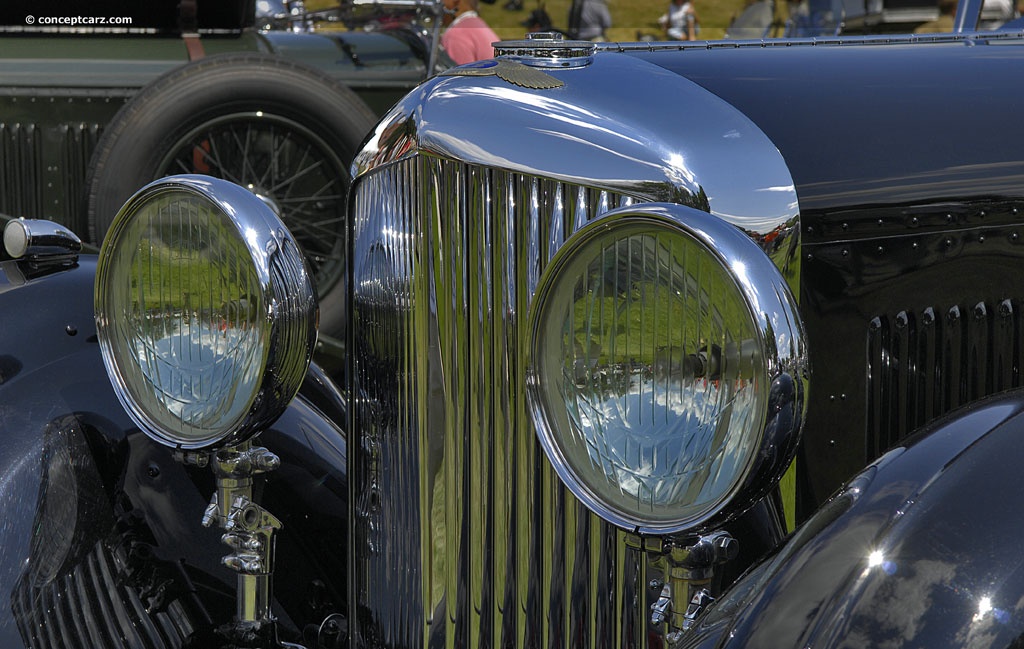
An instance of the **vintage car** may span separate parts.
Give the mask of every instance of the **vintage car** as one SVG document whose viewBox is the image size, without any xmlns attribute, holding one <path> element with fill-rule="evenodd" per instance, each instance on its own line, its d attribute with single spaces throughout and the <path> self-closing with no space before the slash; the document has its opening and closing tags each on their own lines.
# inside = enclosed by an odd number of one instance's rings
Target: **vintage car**
<svg viewBox="0 0 1024 649">
<path fill-rule="evenodd" d="M 968 0 L 957 11 L 957 33 L 708 43 L 589 43 L 543 35 L 499 44 L 497 58 L 453 68 L 430 78 L 385 113 L 353 160 L 346 253 L 344 356 L 329 369 L 315 361 L 317 293 L 295 237 L 268 203 L 245 187 L 201 174 L 173 175 L 140 188 L 117 213 L 97 257 L 60 223 L 17 218 L 3 232 L 10 259 L 0 263 L 0 490 L 5 508 L 0 534 L 0 646 L 7 647 L 797 647 L 1015 647 L 1024 633 L 1020 471 L 1024 366 L 1024 220 L 1023 32 L 975 32 L 981 1 Z"/>
<path fill-rule="evenodd" d="M 4 4 L 0 15 L 0 212 L 19 217 L 47 218 L 65 225 L 97 246 L 118 209 L 136 189 L 156 178 L 176 173 L 199 173 L 228 179 L 253 189 L 280 212 L 310 261 L 321 298 L 325 329 L 334 333 L 341 319 L 345 199 L 350 181 L 349 166 L 363 138 L 379 116 L 432 71 L 451 64 L 437 45 L 438 4 L 417 0 L 393 1 L 385 13 L 371 0 L 345 0 L 334 13 L 338 23 L 351 29 L 310 32 L 306 14 L 296 14 L 302 3 L 255 8 L 256 0 L 93 0 L 87 5 L 46 0 Z M 385 28 L 377 18 L 383 13 L 390 18 Z"/>
</svg>

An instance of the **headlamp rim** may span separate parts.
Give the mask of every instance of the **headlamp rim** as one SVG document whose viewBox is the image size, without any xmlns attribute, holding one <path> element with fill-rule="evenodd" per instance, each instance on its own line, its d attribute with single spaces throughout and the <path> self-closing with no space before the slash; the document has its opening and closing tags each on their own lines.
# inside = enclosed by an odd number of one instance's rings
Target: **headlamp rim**
<svg viewBox="0 0 1024 649">
<path fill-rule="evenodd" d="M 301 379 L 293 385 L 270 385 L 281 377 L 274 376 L 276 367 L 271 367 L 272 358 L 287 356 L 282 352 L 272 350 L 280 320 L 299 318 L 308 321 L 303 348 L 292 352 L 303 354 L 307 368 L 316 340 L 316 298 L 308 270 L 296 245 L 277 215 L 257 196 L 239 186 L 224 180 L 200 175 L 180 175 L 157 180 L 139 190 L 122 206 L 104 238 L 97 263 L 94 298 L 97 336 L 104 364 L 116 394 L 129 416 L 151 439 L 170 447 L 185 450 L 210 450 L 236 445 L 252 437 L 279 416 L 298 389 Z M 267 340 L 260 358 L 260 376 L 239 415 L 226 424 L 201 437 L 186 437 L 169 430 L 135 400 L 128 379 L 115 356 L 112 342 L 108 337 L 107 290 L 105 283 L 111 270 L 112 248 L 137 214 L 148 205 L 175 191 L 190 194 L 210 203 L 233 224 L 239 241 L 244 243 L 259 289 L 257 312 L 274 311 L 274 320 L 265 325 L 263 335 Z M 292 302 L 308 304 L 307 312 L 295 313 L 276 304 L 272 277 L 272 257 L 279 254 L 298 255 L 299 259 L 291 259 L 305 269 L 302 282 L 292 288 L 298 296 Z"/>
<path fill-rule="evenodd" d="M 802 322 L 789 286 L 774 263 L 750 236 L 735 226 L 711 214 L 677 204 L 648 203 L 611 210 L 579 229 L 556 252 L 542 274 L 530 307 L 528 329 L 530 336 L 527 353 L 526 382 L 527 408 L 539 440 L 557 475 L 578 499 L 601 518 L 623 529 L 644 535 L 674 534 L 705 529 L 734 518 L 764 493 L 755 483 L 781 474 L 779 454 L 766 463 L 760 452 L 751 453 L 748 462 L 729 491 L 699 515 L 676 521 L 655 521 L 622 510 L 596 495 L 570 466 L 556 438 L 556 416 L 545 406 L 546 396 L 538 363 L 538 351 L 543 339 L 540 329 L 546 306 L 579 251 L 613 230 L 632 233 L 661 228 L 693 239 L 723 267 L 741 295 L 764 358 L 765 382 L 773 388 L 765 389 L 755 442 L 757 450 L 783 439 L 784 462 L 787 467 L 795 450 L 805 406 L 806 345 Z M 775 433 L 766 442 L 766 431 L 773 414 L 768 412 L 768 404 L 780 376 L 788 376 L 798 384 L 794 401 L 797 415 L 791 430 Z M 748 270 L 743 277 L 733 271 L 741 265 Z M 790 342 L 788 349 L 780 348 L 780 339 Z"/>
</svg>

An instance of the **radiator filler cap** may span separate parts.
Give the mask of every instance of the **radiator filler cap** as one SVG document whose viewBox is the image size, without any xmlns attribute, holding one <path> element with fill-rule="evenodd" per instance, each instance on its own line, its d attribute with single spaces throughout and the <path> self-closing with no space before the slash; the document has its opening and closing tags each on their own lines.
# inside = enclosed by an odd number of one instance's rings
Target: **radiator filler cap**
<svg viewBox="0 0 1024 649">
<path fill-rule="evenodd" d="M 572 68 L 583 67 L 590 64 L 597 49 L 596 44 L 590 41 L 566 40 L 560 32 L 536 32 L 527 35 L 524 40 L 502 41 L 494 45 L 495 57 L 508 57 L 521 63 L 535 67 L 554 68 Z"/>
</svg>

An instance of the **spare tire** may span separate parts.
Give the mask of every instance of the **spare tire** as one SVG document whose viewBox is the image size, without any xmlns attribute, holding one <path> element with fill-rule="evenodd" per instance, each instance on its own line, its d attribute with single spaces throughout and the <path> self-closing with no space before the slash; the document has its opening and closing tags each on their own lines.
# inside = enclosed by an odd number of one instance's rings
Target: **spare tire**
<svg viewBox="0 0 1024 649">
<path fill-rule="evenodd" d="M 254 191 L 278 212 L 305 253 L 320 299 L 322 332 L 337 335 L 344 317 L 344 278 L 346 267 L 347 192 L 351 182 L 349 164 L 377 117 L 353 91 L 325 74 L 297 62 L 270 55 L 251 53 L 232 53 L 204 58 L 170 71 L 149 84 L 116 114 L 104 131 L 91 160 L 87 183 L 89 237 L 98 245 L 122 204 L 138 189 L 154 179 L 182 173 L 211 175 L 228 180 Z"/>
</svg>

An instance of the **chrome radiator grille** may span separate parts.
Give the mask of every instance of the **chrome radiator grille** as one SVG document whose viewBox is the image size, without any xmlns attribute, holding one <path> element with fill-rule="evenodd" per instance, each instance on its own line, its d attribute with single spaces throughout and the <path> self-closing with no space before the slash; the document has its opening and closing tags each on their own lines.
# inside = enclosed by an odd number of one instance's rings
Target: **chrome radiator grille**
<svg viewBox="0 0 1024 649">
<path fill-rule="evenodd" d="M 609 209 L 631 203 L 631 198 L 564 183 L 421 156 L 378 168 L 360 180 L 354 202 L 352 343 L 354 351 L 352 390 L 358 405 L 355 411 L 354 465 L 350 474 L 355 512 L 353 616 L 357 641 L 364 646 L 497 647 L 565 647 L 644 646 L 652 594 L 643 555 L 626 542 L 626 535 L 593 516 L 562 487 L 539 447 L 523 398 L 527 311 L 539 277 L 554 251 L 584 222 Z"/>
<path fill-rule="evenodd" d="M 124 551 L 100 541 L 71 571 L 42 586 L 33 585 L 30 576 L 22 577 L 11 596 L 11 608 L 26 646 L 41 649 L 80 649 L 84 647 L 131 647 L 141 649 L 165 649 L 184 646 L 196 627 L 192 612 L 186 608 L 168 583 L 161 584 L 171 595 L 159 610 L 151 610 L 151 603 L 155 598 L 155 590 L 141 595 L 131 584 Z"/>
</svg>

